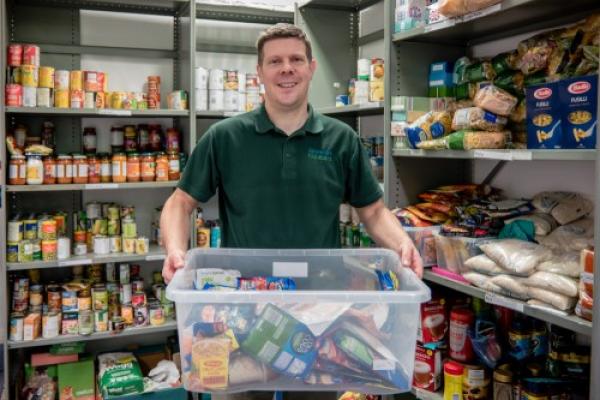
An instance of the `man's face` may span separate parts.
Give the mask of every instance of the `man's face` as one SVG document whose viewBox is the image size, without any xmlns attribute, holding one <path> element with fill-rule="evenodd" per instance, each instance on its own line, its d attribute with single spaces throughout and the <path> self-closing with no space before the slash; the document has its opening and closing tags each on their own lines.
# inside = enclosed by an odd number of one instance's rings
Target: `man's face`
<svg viewBox="0 0 600 400">
<path fill-rule="evenodd" d="M 309 85 L 316 67 L 315 59 L 309 62 L 306 55 L 306 47 L 303 41 L 295 38 L 282 38 L 267 41 L 263 48 L 263 59 L 262 64 L 256 67 L 261 81 L 265 87 L 265 99 L 271 104 L 278 107 L 292 109 L 303 105 L 307 100 Z"/>
</svg>

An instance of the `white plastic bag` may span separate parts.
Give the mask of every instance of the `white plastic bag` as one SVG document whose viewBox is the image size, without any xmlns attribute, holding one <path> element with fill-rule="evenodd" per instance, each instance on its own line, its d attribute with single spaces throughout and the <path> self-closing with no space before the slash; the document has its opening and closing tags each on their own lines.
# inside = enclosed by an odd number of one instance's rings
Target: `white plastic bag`
<svg viewBox="0 0 600 400">
<path fill-rule="evenodd" d="M 557 309 L 551 305 L 549 304 L 536 299 L 531 299 L 527 301 L 527 304 L 533 307 L 541 308 L 545 310 L 550 311 L 556 314 L 564 316 L 568 316 L 569 314 L 568 312 L 562 311 Z"/>
<path fill-rule="evenodd" d="M 551 258 L 552 254 L 550 250 L 542 246 L 529 242 L 513 239 L 505 239 L 492 242 L 481 245 L 480 248 L 486 255 L 504 269 L 511 273 L 520 275 L 529 274 L 535 269 L 538 264 Z"/>
<path fill-rule="evenodd" d="M 582 271 L 580 260 L 580 254 L 577 252 L 569 252 L 559 255 L 555 254 L 552 259 L 541 263 L 537 266 L 537 271 L 543 271 L 566 276 L 573 278 L 578 278 Z"/>
<path fill-rule="evenodd" d="M 550 213 L 558 204 L 561 200 L 567 197 L 571 194 L 570 192 L 556 191 L 540 192 L 532 198 L 532 203 L 536 209 L 543 213 Z"/>
<path fill-rule="evenodd" d="M 578 294 L 578 284 L 576 280 L 565 276 L 543 271 L 538 271 L 525 280 L 528 286 L 543 289 L 564 295 L 570 297 L 576 297 Z"/>
<path fill-rule="evenodd" d="M 593 245 L 593 220 L 590 218 L 583 218 L 570 224 L 561 226 L 545 237 L 536 237 L 539 243 L 558 252 L 578 251 L 578 252 Z"/>
<path fill-rule="evenodd" d="M 577 299 L 572 297 L 567 296 L 542 289 L 533 287 L 529 287 L 528 290 L 529 297 L 539 300 L 552 306 L 560 310 L 564 311 L 571 310 L 575 305 Z"/>
<path fill-rule="evenodd" d="M 579 219 L 580 218 L 587 215 L 593 211 L 593 203 L 589 200 L 580 195 L 572 192 L 570 195 L 560 200 L 557 205 L 553 209 L 551 213 L 558 223 L 562 225 L 568 224 Z"/>
<path fill-rule="evenodd" d="M 502 288 L 504 292 L 508 294 L 509 297 L 525 300 L 529 298 L 528 293 L 528 289 L 523 280 L 526 278 L 520 278 L 504 274 L 502 275 L 498 275 L 489 280 L 494 284 Z"/>
<path fill-rule="evenodd" d="M 475 272 L 467 272 L 462 274 L 463 278 L 465 278 L 468 282 L 477 287 L 485 290 L 493 292 L 498 293 L 502 292 L 502 289 L 498 286 L 491 282 L 491 277 Z"/>
<path fill-rule="evenodd" d="M 465 266 L 472 271 L 488 275 L 496 275 L 505 273 L 506 271 L 497 265 L 497 264 L 484 254 L 474 256 L 465 261 Z"/>
</svg>

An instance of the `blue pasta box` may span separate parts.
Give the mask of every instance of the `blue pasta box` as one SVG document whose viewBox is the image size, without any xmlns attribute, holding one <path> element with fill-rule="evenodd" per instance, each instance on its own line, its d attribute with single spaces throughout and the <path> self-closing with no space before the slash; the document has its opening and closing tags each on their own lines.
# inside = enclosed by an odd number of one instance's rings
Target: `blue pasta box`
<svg viewBox="0 0 600 400">
<path fill-rule="evenodd" d="M 564 80 L 559 82 L 559 93 L 562 106 L 562 126 L 565 139 L 564 143 L 566 148 L 579 149 L 594 149 L 596 145 L 597 121 L 597 101 L 598 79 L 597 75 L 591 75 Z"/>
<path fill-rule="evenodd" d="M 559 93 L 558 82 L 539 84 L 526 87 L 527 128 L 527 147 L 530 149 L 560 149 L 563 145 L 563 133 L 561 123 L 561 103 Z"/>
</svg>

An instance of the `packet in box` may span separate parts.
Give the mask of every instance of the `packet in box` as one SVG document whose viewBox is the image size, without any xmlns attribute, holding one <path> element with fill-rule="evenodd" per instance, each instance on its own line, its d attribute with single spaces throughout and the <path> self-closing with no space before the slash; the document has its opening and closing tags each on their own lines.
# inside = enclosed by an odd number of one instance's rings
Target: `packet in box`
<svg viewBox="0 0 600 400">
<path fill-rule="evenodd" d="M 563 140 L 563 136 L 560 111 L 561 107 L 557 82 L 531 86 L 526 89 L 527 129 L 528 134 L 527 143 L 528 148 L 533 149 L 557 149 L 562 148 Z"/>
<path fill-rule="evenodd" d="M 598 79 L 596 74 L 590 76 L 578 77 L 561 81 L 558 83 L 562 114 L 562 123 L 563 133 L 565 137 L 565 148 L 595 149 L 596 145 L 597 119 L 597 95 Z"/>
</svg>

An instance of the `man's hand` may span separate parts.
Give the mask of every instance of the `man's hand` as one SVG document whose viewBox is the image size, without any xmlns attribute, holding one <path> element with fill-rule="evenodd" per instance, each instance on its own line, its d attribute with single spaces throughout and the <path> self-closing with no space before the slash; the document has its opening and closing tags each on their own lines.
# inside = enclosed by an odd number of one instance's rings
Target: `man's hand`
<svg viewBox="0 0 600 400">
<path fill-rule="evenodd" d="M 401 245 L 400 249 L 399 254 L 401 261 L 402 266 L 408 267 L 413 270 L 418 277 L 421 278 L 423 277 L 423 265 L 421 257 L 410 238 L 407 236 Z"/>
<path fill-rule="evenodd" d="M 184 268 L 185 252 L 186 251 L 176 250 L 168 253 L 163 264 L 162 275 L 166 283 L 169 283 L 172 279 L 177 269 Z"/>
</svg>

